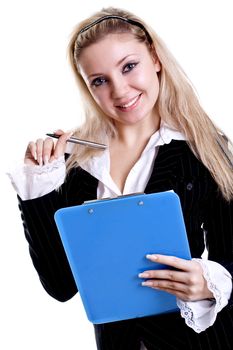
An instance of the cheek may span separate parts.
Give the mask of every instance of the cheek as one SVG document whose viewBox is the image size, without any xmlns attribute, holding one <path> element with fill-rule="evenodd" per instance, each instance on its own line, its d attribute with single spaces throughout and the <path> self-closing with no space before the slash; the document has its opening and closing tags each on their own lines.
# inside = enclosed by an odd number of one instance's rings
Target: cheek
<svg viewBox="0 0 233 350">
<path fill-rule="evenodd" d="M 152 82 L 151 81 L 151 86 L 153 86 L 153 90 L 152 88 L 153 94 L 155 94 L 157 96 L 158 96 L 160 87 L 159 79 L 158 78 L 157 73 L 156 73 L 154 78 Z"/>
<path fill-rule="evenodd" d="M 103 91 L 101 91 L 97 89 L 96 91 L 90 91 L 91 94 L 96 103 L 100 106 L 103 104 L 106 98 L 104 96 L 103 89 L 101 90 Z"/>
<path fill-rule="evenodd" d="M 157 71 L 156 70 L 154 65 L 153 67 L 151 67 L 150 71 L 147 72 L 148 81 L 148 85 L 151 87 L 150 92 L 152 96 L 157 97 L 159 92 L 160 85 Z"/>
<path fill-rule="evenodd" d="M 152 84 L 152 89 L 150 91 L 150 100 L 153 106 L 154 105 L 156 104 L 158 100 L 159 92 L 160 87 L 158 78 L 154 79 Z"/>
<path fill-rule="evenodd" d="M 132 74 L 131 81 L 131 85 L 133 85 L 137 88 L 142 89 L 146 89 L 148 87 L 148 83 L 149 79 L 147 72 L 144 71 L 142 74 L 142 72 L 138 72 L 133 75 Z"/>
<path fill-rule="evenodd" d="M 154 92 L 154 86 L 156 89 L 156 91 L 159 87 L 159 83 L 157 73 L 154 67 L 155 66 L 148 65 L 146 69 L 142 72 L 135 74 L 133 78 L 135 86 L 136 87 L 143 90 L 147 90 L 148 94 L 150 94 L 150 91 L 153 90 Z"/>
<path fill-rule="evenodd" d="M 96 103 L 100 108 L 103 112 L 108 113 L 109 109 L 109 96 L 106 90 L 105 92 L 104 89 L 101 89 L 96 92 L 93 92 L 92 95 L 93 98 Z"/>
</svg>

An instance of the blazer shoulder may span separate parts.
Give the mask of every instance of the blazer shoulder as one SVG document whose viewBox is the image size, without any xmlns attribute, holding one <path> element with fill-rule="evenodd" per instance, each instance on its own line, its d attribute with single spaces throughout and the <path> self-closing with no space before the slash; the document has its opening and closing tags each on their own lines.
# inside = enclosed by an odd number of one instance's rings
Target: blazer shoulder
<svg viewBox="0 0 233 350">
<path fill-rule="evenodd" d="M 183 140 L 172 140 L 169 145 L 168 143 L 164 152 L 170 153 L 170 156 L 172 156 L 172 161 L 175 169 L 176 169 L 175 173 L 183 177 L 202 177 L 204 176 L 210 179 L 213 179 L 208 169 L 202 162 L 198 156 L 193 151 L 187 141 Z"/>
</svg>

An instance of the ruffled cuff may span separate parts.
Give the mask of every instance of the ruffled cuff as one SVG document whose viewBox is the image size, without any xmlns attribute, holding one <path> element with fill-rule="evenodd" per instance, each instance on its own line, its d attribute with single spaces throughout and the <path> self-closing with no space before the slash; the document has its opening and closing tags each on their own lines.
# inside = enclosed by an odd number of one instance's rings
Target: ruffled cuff
<svg viewBox="0 0 233 350">
<path fill-rule="evenodd" d="M 47 194 L 52 191 L 56 189 L 64 183 L 66 173 L 66 169 L 64 156 L 62 156 L 52 162 L 45 165 L 39 166 L 33 166 L 24 164 L 17 167 L 14 170 L 7 173 L 11 180 L 12 185 L 22 200 L 28 200 L 40 197 Z"/>
<path fill-rule="evenodd" d="M 185 322 L 189 327 L 193 328 L 195 332 L 199 333 L 205 330 L 209 327 L 212 326 L 216 319 L 217 315 L 228 303 L 231 294 L 232 288 L 232 278 L 229 272 L 221 265 L 215 262 L 208 260 L 196 259 L 192 259 L 201 264 L 203 271 L 203 275 L 207 282 L 208 289 L 213 293 L 214 298 L 210 300 L 208 299 L 197 301 L 187 302 L 177 299 L 177 304 L 180 309 L 181 315 L 185 320 Z"/>
</svg>

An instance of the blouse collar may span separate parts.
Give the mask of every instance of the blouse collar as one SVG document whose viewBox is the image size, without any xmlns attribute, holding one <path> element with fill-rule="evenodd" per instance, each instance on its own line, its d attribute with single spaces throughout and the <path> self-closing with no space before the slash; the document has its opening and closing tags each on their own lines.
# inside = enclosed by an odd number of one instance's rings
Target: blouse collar
<svg viewBox="0 0 233 350">
<path fill-rule="evenodd" d="M 150 138 L 148 142 L 141 155 L 141 157 L 146 153 L 152 151 L 157 147 L 161 146 L 165 144 L 169 144 L 173 140 L 185 140 L 184 135 L 180 132 L 172 128 L 163 122 L 160 127 Z M 110 161 L 109 150 L 107 149 L 99 156 L 95 156 L 91 158 L 85 163 L 81 167 L 93 176 L 99 180 L 102 181 L 107 179 L 111 182 L 110 171 Z"/>
</svg>

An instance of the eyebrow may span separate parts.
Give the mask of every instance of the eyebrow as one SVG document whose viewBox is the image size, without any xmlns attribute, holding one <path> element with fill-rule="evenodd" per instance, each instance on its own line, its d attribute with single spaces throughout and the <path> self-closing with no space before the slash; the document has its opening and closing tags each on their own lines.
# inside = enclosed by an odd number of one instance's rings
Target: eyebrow
<svg viewBox="0 0 233 350">
<path fill-rule="evenodd" d="M 117 62 L 116 66 L 118 66 L 125 60 L 129 57 L 134 55 L 136 54 L 130 54 L 126 56 L 119 61 Z M 88 79 L 99 76 L 104 75 L 103 73 L 95 73 L 93 74 L 92 74 L 87 77 Z"/>
</svg>

